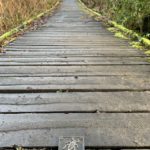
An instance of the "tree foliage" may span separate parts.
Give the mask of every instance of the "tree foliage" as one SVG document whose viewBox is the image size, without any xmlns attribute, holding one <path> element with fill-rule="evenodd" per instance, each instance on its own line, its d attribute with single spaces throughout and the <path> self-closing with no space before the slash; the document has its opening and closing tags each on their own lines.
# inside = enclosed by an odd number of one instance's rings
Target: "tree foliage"
<svg viewBox="0 0 150 150">
<path fill-rule="evenodd" d="M 146 34 L 150 32 L 150 0 L 82 0 L 88 7 L 93 8 L 97 11 L 99 12 L 107 18 L 115 21 L 118 23 L 123 25 L 130 29 L 132 29 L 141 32 L 142 34 L 144 33 Z"/>
</svg>

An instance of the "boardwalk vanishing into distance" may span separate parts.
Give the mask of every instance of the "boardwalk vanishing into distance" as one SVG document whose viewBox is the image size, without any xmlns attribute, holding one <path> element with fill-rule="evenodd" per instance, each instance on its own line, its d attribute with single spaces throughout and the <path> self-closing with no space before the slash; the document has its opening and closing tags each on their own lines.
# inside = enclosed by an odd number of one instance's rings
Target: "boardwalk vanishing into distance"
<svg viewBox="0 0 150 150">
<path fill-rule="evenodd" d="M 53 16 L 49 18 L 48 22 L 39 29 L 35 31 L 29 31 L 15 41 L 5 47 L 6 53 L 0 54 L 0 147 L 10 147 L 13 145 L 21 145 L 24 147 L 58 147 L 58 141 L 60 136 L 83 136 L 85 139 L 85 147 L 114 148 L 118 148 L 122 150 L 128 148 L 141 148 L 150 149 L 150 64 L 147 62 L 147 58 L 142 51 L 133 48 L 129 45 L 128 41 L 114 37 L 113 33 L 109 32 L 100 22 L 96 22 L 81 10 L 78 5 L 76 0 L 63 0 L 62 4 Z"/>
</svg>

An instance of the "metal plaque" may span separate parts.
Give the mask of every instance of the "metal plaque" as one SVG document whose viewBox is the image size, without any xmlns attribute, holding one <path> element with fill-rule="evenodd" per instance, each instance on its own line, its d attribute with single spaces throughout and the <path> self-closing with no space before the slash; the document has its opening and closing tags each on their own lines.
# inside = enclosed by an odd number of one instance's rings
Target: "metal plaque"
<svg viewBox="0 0 150 150">
<path fill-rule="evenodd" d="M 60 137 L 59 140 L 59 150 L 84 150 L 85 148 L 84 141 L 84 137 Z"/>
</svg>

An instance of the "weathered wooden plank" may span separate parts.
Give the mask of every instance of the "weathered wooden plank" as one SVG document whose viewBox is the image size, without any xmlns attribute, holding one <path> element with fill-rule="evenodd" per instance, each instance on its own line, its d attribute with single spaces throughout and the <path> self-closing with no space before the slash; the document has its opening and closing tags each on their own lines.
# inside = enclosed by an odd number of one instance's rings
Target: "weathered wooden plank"
<svg viewBox="0 0 150 150">
<path fill-rule="evenodd" d="M 60 93 L 62 92 L 54 93 L 21 93 L 23 94 L 18 93 L 14 94 L 12 93 L 0 94 L 0 104 L 5 105 L 9 104 L 11 105 L 15 104 L 26 105 L 43 104 L 62 103 L 74 103 L 72 102 L 81 103 L 79 102 L 86 103 L 90 102 L 93 103 L 101 103 L 101 105 L 103 105 L 101 102 L 107 101 L 111 103 L 112 104 L 107 106 L 108 107 L 112 107 L 113 109 L 117 109 L 117 105 L 116 106 L 116 108 L 112 106 L 111 105 L 119 104 L 118 102 L 120 101 L 120 102 L 125 104 L 132 103 L 139 103 L 145 105 L 144 103 L 150 104 L 149 103 L 150 96 L 149 98 L 149 96 L 150 92 L 146 91 L 148 92 L 106 92 L 108 93 L 102 92 L 87 92 L 86 94 L 81 92 L 71 93 Z"/>
<path fill-rule="evenodd" d="M 150 90 L 150 79 L 147 77 L 127 77 L 103 76 L 105 77 L 102 76 L 98 77 L 50 77 L 2 77 L 0 79 L 0 89 L 1 91 L 12 90 L 10 91 L 17 90 L 25 90 L 30 91 L 41 90 L 48 91 L 46 90 L 53 91 L 65 90 L 74 91 L 80 91 L 78 90 L 85 91 L 104 91 L 102 90 L 109 91 L 113 90 L 118 91 L 122 90 L 124 91 L 129 90 L 136 91 L 140 90 L 141 91 Z"/>
<path fill-rule="evenodd" d="M 103 31 L 107 30 L 106 29 L 102 27 L 101 27 L 98 25 L 89 25 L 85 26 L 84 24 L 80 24 L 76 25 L 75 23 L 73 26 L 73 24 L 69 26 L 66 26 L 69 24 L 62 24 L 61 22 L 61 25 L 55 24 L 56 25 L 52 24 L 48 26 L 49 25 L 44 25 L 39 29 L 36 31 L 33 32 L 44 31 L 67 31 L 65 30 L 70 31 L 82 31 L 86 30 L 91 31 L 96 30 L 100 31 L 98 30 Z"/>
<path fill-rule="evenodd" d="M 112 129 L 119 128 L 129 128 L 129 130 L 130 130 L 135 127 L 135 128 L 139 128 L 138 129 L 142 127 L 149 128 L 149 124 L 150 120 L 149 121 L 150 114 L 148 113 L 138 113 L 140 114 L 134 113 L 122 113 L 118 114 L 116 113 L 92 114 L 81 114 L 83 113 L 75 114 L 47 114 L 38 114 L 34 113 L 36 114 L 0 114 L 0 122 L 3 123 L 0 128 L 0 132 L 9 131 L 13 131 L 29 129 L 56 128 L 66 128 L 64 127 L 73 128 L 81 127 L 86 128 L 90 127 L 93 128 L 101 128 L 99 127 Z M 34 125 L 34 127 L 32 123 L 36 123 Z M 118 122 L 115 121 L 119 120 L 118 121 Z"/>
<path fill-rule="evenodd" d="M 6 58 L 10 57 L 15 58 L 40 58 L 38 57 L 45 58 L 61 58 L 76 57 L 80 58 L 81 57 L 90 57 L 88 58 L 95 57 L 99 58 L 104 57 L 114 57 L 119 58 L 134 57 L 149 58 L 142 53 L 137 53 L 133 51 L 125 53 L 126 52 L 121 52 L 113 51 L 115 52 L 109 51 L 104 51 L 100 52 L 96 51 L 91 52 L 89 51 L 72 51 L 57 51 L 59 50 L 53 51 L 43 50 L 43 53 L 42 51 L 38 51 L 26 50 L 23 51 L 17 50 L 13 51 L 7 51 L 7 53 L 3 54 L 0 55 L 1 58 Z"/>
<path fill-rule="evenodd" d="M 91 27 L 99 27 L 101 29 L 100 23 L 98 22 L 92 21 L 94 22 L 88 21 L 90 22 L 85 21 L 87 22 L 82 21 L 74 22 L 74 24 L 70 22 L 61 22 L 57 23 L 59 22 L 55 22 L 52 20 L 48 20 L 51 18 L 49 18 L 46 23 L 41 26 L 41 28 L 48 28 L 46 29 L 50 28 L 61 27 L 59 28 L 64 27 L 71 27 L 69 28 L 74 27 L 88 27 L 86 28 Z M 73 12 L 69 12 L 71 16 L 71 14 Z M 81 14 L 77 14 L 77 16 L 79 15 L 83 15 Z M 62 14 L 63 13 L 59 14 L 62 15 Z M 75 13 L 74 15 L 76 16 Z M 78 13 L 77 11 L 76 13 Z M 55 15 L 57 15 L 56 13 Z"/>
<path fill-rule="evenodd" d="M 120 51 L 127 50 L 127 52 L 130 51 L 134 51 L 138 53 L 139 52 L 143 52 L 141 51 L 137 51 L 137 50 L 132 48 L 128 46 L 122 46 L 116 47 L 118 46 L 112 46 L 112 47 L 108 45 L 108 47 L 103 45 L 100 46 L 102 47 L 96 46 L 96 45 L 92 47 L 84 46 L 74 46 L 74 47 L 67 45 L 69 46 L 58 46 L 60 45 L 56 46 L 25 46 L 27 47 L 23 46 L 24 47 L 13 45 L 11 46 L 7 45 L 7 47 L 5 49 L 9 51 L 10 50 L 16 50 L 14 49 L 18 50 L 25 49 L 31 50 L 29 49 L 34 50 L 34 49 L 37 50 L 49 50 L 49 51 L 53 50 L 51 51 L 56 50 L 68 50 L 73 51 L 71 50 L 90 51 L 88 50 L 95 51 L 99 51 L 112 50 L 110 51 L 114 50 L 114 51 L 118 50 Z"/>
<path fill-rule="evenodd" d="M 9 65 L 150 65 L 148 61 L 147 57 L 128 57 L 101 57 L 99 58 L 95 57 L 91 58 L 87 57 L 73 57 L 69 58 L 69 57 L 62 58 L 56 57 L 58 58 L 1 58 L 0 63 L 0 65 L 4 66 Z"/>
<path fill-rule="evenodd" d="M 103 66 L 108 65 L 110 65 L 110 63 L 84 63 L 80 62 L 82 63 L 76 62 L 55 62 L 57 63 L 53 62 L 44 62 L 30 63 L 31 62 L 26 63 L 22 63 L 14 62 L 15 63 L 7 62 L 3 62 L 5 63 L 0 63 L 0 66 L 9 66 L 7 65 L 12 66 L 92 66 L 96 65 L 94 66 L 105 65 Z M 113 66 L 118 65 L 149 65 L 149 63 L 147 62 L 136 62 L 138 63 L 134 62 L 130 62 L 126 63 L 122 62 L 115 62 L 117 63 L 112 63 Z"/>
<path fill-rule="evenodd" d="M 105 36 L 102 38 L 101 38 L 98 36 L 90 36 L 87 38 L 80 36 L 75 37 L 77 38 L 71 38 L 71 36 L 63 37 L 65 36 L 60 36 L 56 37 L 52 36 L 46 37 L 42 36 L 44 37 L 38 37 L 34 36 L 36 37 L 30 36 L 25 36 L 23 37 L 18 37 L 16 42 L 19 41 L 23 41 L 23 40 L 27 41 L 31 40 L 35 41 L 39 39 L 45 40 L 48 41 L 48 40 L 51 41 L 55 41 L 56 43 L 56 40 L 60 41 L 64 41 L 68 40 L 69 41 L 73 41 L 75 42 L 81 40 L 80 43 L 81 41 L 85 42 L 92 41 L 90 42 L 94 41 L 98 42 L 98 41 L 100 42 L 110 40 L 110 42 L 114 41 L 118 42 L 119 41 L 124 42 L 127 40 L 123 40 L 116 37 Z"/>
<path fill-rule="evenodd" d="M 124 48 L 124 46 L 120 47 L 121 48 L 113 47 L 109 47 L 111 46 L 105 47 L 107 46 L 97 47 L 93 47 L 93 48 L 89 46 L 88 48 L 88 46 L 84 47 L 80 46 L 73 46 L 75 47 L 69 46 L 28 46 L 24 47 L 18 46 L 14 46 L 10 47 L 10 46 L 6 48 L 5 49 L 5 50 L 13 52 L 17 51 L 24 52 L 49 52 L 47 51 L 52 52 L 54 52 L 55 49 L 56 53 L 59 52 L 61 53 L 62 52 L 60 51 L 65 52 L 75 53 L 76 51 L 81 53 L 81 52 L 85 53 L 83 52 L 96 53 L 94 52 L 99 53 L 100 53 L 104 51 L 109 51 L 105 53 L 111 52 L 110 53 L 114 51 L 118 51 L 118 53 L 123 51 L 127 51 L 127 53 L 131 51 L 131 53 L 136 52 L 137 54 L 141 53 L 142 54 L 144 53 L 140 51 L 136 51 L 135 49 L 127 48 L 129 47 Z"/>
<path fill-rule="evenodd" d="M 117 38 L 113 37 L 115 38 L 105 37 L 101 39 L 99 38 L 92 38 L 94 37 L 87 38 L 81 37 L 71 38 L 71 36 L 69 37 L 58 37 L 57 42 L 59 43 L 63 42 L 76 43 L 94 43 L 92 44 L 100 43 L 100 44 L 104 42 L 109 43 L 109 42 L 111 43 L 116 42 L 120 42 L 125 44 L 126 42 L 126 40 L 121 40 Z M 46 37 L 44 41 L 44 38 L 40 37 L 29 37 L 31 38 L 25 37 L 27 38 L 17 38 L 19 39 L 13 42 L 14 43 L 21 43 L 25 42 L 26 43 L 35 42 L 40 39 L 42 40 L 40 42 L 44 43 L 43 42 L 47 43 L 51 42 L 49 43 L 54 42 L 55 44 L 56 40 L 56 37 Z"/>
<path fill-rule="evenodd" d="M 133 83 L 136 87 L 140 84 L 142 86 L 146 85 L 145 86 L 149 84 L 150 80 L 149 78 L 145 78 L 149 76 L 123 76 L 125 77 L 119 76 L 108 76 L 90 77 L 79 77 L 73 76 L 75 77 L 33 77 L 1 77 L 0 80 L 0 85 L 8 85 L 19 84 L 21 85 L 30 83 L 32 86 L 32 84 L 35 85 L 42 84 L 46 85 L 51 84 L 59 85 L 63 84 L 67 85 L 78 84 L 85 84 L 99 85 L 100 83 L 103 84 L 108 82 L 110 84 L 114 84 L 115 82 L 119 85 L 121 85 L 121 83 L 124 87 L 128 81 L 128 86 L 132 86 Z M 148 85 L 147 87 L 149 87 Z M 118 82 L 120 83 L 117 83 Z"/>
<path fill-rule="evenodd" d="M 7 74 L 34 74 L 32 75 L 39 74 L 50 74 L 54 75 L 59 74 L 74 74 L 75 76 L 78 74 L 85 75 L 134 75 L 132 76 L 140 74 L 144 76 L 144 75 L 149 74 L 149 67 L 146 65 L 141 65 L 133 66 L 125 65 L 119 66 L 116 65 L 115 67 L 111 65 L 107 65 L 109 66 L 35 66 L 0 66 L 0 75 Z"/>
<path fill-rule="evenodd" d="M 104 44 L 106 43 L 99 45 L 101 44 L 96 44 L 92 46 L 92 44 L 86 45 L 88 44 L 71 44 L 71 43 L 67 45 L 67 43 L 63 44 L 59 43 L 61 44 L 54 44 L 56 43 L 51 44 L 47 43 L 48 44 L 44 44 L 40 43 L 42 44 L 37 45 L 39 44 L 35 45 L 31 44 L 21 45 L 22 44 L 18 45 L 9 45 L 5 48 L 7 49 L 8 48 L 12 50 L 16 48 L 17 49 L 36 49 L 34 50 L 38 49 L 36 50 L 41 49 L 50 49 L 48 50 L 53 49 L 53 50 L 57 49 L 55 50 L 60 49 L 72 49 L 76 50 L 74 49 L 82 50 L 80 49 L 90 50 L 94 49 L 95 51 L 95 49 L 100 50 L 108 50 L 106 49 L 111 50 L 128 50 L 132 49 L 134 51 L 136 50 L 131 48 L 132 47 L 127 47 L 127 46 L 122 44 L 114 45 L 111 46 L 111 44 L 107 46 L 107 44 Z"/>
<path fill-rule="evenodd" d="M 64 36 L 64 37 L 68 36 L 77 37 L 81 36 L 86 37 L 97 36 L 101 36 L 99 35 L 103 36 L 107 36 L 105 37 L 112 36 L 113 38 L 114 34 L 112 33 L 113 34 L 109 33 L 97 33 L 99 34 L 95 33 L 81 33 L 80 31 L 80 34 L 78 33 L 73 32 L 71 33 L 66 32 L 62 33 L 56 32 L 58 33 L 51 32 L 51 34 L 46 33 L 48 34 L 44 33 L 39 33 L 33 34 L 35 33 L 30 33 L 23 35 L 26 37 L 30 36 L 30 37 L 34 36 L 33 37 L 37 36 L 42 37 L 46 36 L 44 37 L 52 37 L 53 36 L 54 37 L 59 36 L 57 37 L 62 36 L 60 37 Z"/>
<path fill-rule="evenodd" d="M 43 64 L 50 65 L 58 65 L 58 64 L 62 65 L 66 64 L 67 65 L 74 65 L 79 64 L 84 65 L 108 65 L 113 64 L 111 65 L 118 64 L 124 64 L 130 65 L 128 64 L 135 65 L 133 64 L 138 65 L 142 64 L 143 65 L 145 64 L 150 65 L 149 62 L 145 62 L 147 61 L 147 58 L 141 57 L 130 57 L 126 58 L 122 57 L 101 57 L 99 58 L 95 57 L 91 58 L 87 57 L 78 57 L 80 58 L 74 57 L 70 57 L 72 58 L 66 57 L 68 58 L 1 58 L 0 63 L 0 65 L 34 65 L 45 65 Z"/>
<path fill-rule="evenodd" d="M 130 146 L 135 147 L 150 146 L 150 135 L 149 120 L 150 114 L 144 113 L 140 114 L 114 114 L 108 113 L 110 114 L 32 114 L 0 115 L 0 120 L 1 124 L 0 129 L 0 146 L 4 147 L 13 145 L 14 143 L 19 145 L 26 146 L 58 146 L 58 136 L 85 136 L 85 146 L 102 146 L 106 147 L 111 146 L 121 146 L 125 147 Z"/>
<path fill-rule="evenodd" d="M 8 73 L 0 74 L 0 77 L 72 77 L 76 78 L 83 77 L 93 77 L 108 76 L 117 76 L 115 77 L 119 76 L 121 77 L 125 76 L 134 77 L 134 76 L 139 77 L 143 77 L 144 80 L 144 76 L 146 79 L 148 76 L 147 77 L 148 73 L 146 72 L 145 71 L 146 75 L 144 74 L 143 76 L 143 73 L 137 72 L 125 72 L 127 73 L 122 72 L 118 73 L 120 72 L 114 72 L 110 73 L 104 72 L 103 73 L 99 72 L 93 72 L 95 73 L 89 72 L 76 72 L 78 73 L 70 72 L 53 72 L 51 73 L 47 73 L 45 74 L 41 73 L 37 74 L 35 73 L 18 73 L 14 74 L 12 73 Z"/>
<path fill-rule="evenodd" d="M 41 84 L 37 85 L 38 84 L 32 85 L 28 84 L 24 85 L 4 85 L 0 86 L 0 92 L 5 92 L 3 93 L 10 92 L 60 92 L 58 91 L 69 92 L 101 92 L 122 91 L 150 91 L 150 87 L 146 85 L 147 86 L 137 86 L 131 87 L 122 85 L 116 86 L 109 85 L 110 84 L 104 83 L 108 85 L 105 85 L 101 86 L 97 85 L 92 85 L 91 87 L 91 84 L 83 85 L 64 85 L 66 84 L 60 85 L 45 85 Z"/>
<path fill-rule="evenodd" d="M 4 113 L 9 112 L 7 113 L 16 112 L 20 113 L 23 112 L 99 112 L 150 112 L 150 92 L 107 92 L 109 93 L 101 92 L 91 92 L 83 93 L 62 93 L 58 92 L 60 93 L 43 93 L 21 94 L 0 94 L 0 113 Z"/>
<path fill-rule="evenodd" d="M 82 28 L 82 26 L 74 28 L 75 27 L 62 27 L 56 28 L 54 26 L 52 27 L 48 28 L 50 29 L 46 28 L 43 28 L 45 27 L 38 29 L 40 30 L 37 30 L 31 33 L 40 33 L 42 30 L 42 33 L 50 33 L 50 32 L 54 33 L 56 30 L 56 34 L 58 32 L 79 32 L 83 33 L 85 32 L 89 32 L 96 33 L 94 32 L 103 33 L 107 33 L 108 32 L 109 33 L 107 30 L 101 27 L 96 26 L 98 27 L 94 27 L 90 28 L 92 27 L 87 27 L 83 26 Z"/>
<path fill-rule="evenodd" d="M 112 131 L 111 129 L 95 128 L 97 129 L 87 128 L 75 128 L 77 129 L 69 128 L 60 128 L 56 129 L 45 129 L 29 130 L 25 130 L 10 132 L 4 132 L 0 134 L 1 139 L 0 144 L 1 147 L 12 147 L 16 142 L 16 145 L 22 145 L 25 147 L 57 147 L 58 145 L 58 139 L 60 136 L 73 136 L 71 135 L 78 136 L 85 136 L 85 141 L 86 141 L 85 145 L 88 147 L 102 147 L 106 148 L 111 147 L 134 147 L 134 148 L 146 146 L 148 147 L 149 145 L 148 141 L 143 142 L 140 137 L 139 142 L 135 139 L 139 138 L 137 134 L 137 133 L 141 132 L 140 133 L 146 136 L 150 136 L 145 132 L 149 132 L 149 129 L 140 130 L 136 129 L 132 130 L 132 134 L 129 130 L 127 134 L 123 129 L 116 129 Z M 121 136 L 121 130 L 122 132 L 127 135 L 125 137 Z M 142 144 L 139 144 L 140 140 Z M 130 142 L 129 138 L 130 139 L 132 140 Z M 113 133 L 116 132 L 116 134 Z"/>
<path fill-rule="evenodd" d="M 92 26 L 97 27 L 99 26 L 101 28 L 99 24 L 99 22 L 95 22 L 95 20 L 92 24 L 90 21 L 88 25 L 88 22 L 87 25 L 85 22 L 79 21 L 81 22 L 77 22 L 73 24 L 72 24 L 68 22 L 63 22 L 65 23 L 61 22 L 59 24 L 55 22 L 52 23 L 50 19 L 50 22 L 48 19 L 46 23 L 42 25 L 43 29 L 45 27 L 62 27 L 60 26 L 65 27 L 69 25 L 69 27 L 71 27 L 78 26 L 76 27 L 81 26 L 85 26 L 85 23 L 86 25 L 86 27 L 94 27 Z M 73 14 L 73 12 L 70 12 L 70 15 L 80 16 L 81 18 L 81 15 L 86 15 L 82 13 L 81 12 L 80 14 L 78 10 L 77 12 Z M 62 15 L 62 11 L 61 13 L 57 12 L 58 13 L 54 15 L 59 16 L 61 16 Z M 53 18 L 48 18 L 51 19 Z"/>
<path fill-rule="evenodd" d="M 99 103 L 85 103 L 67 103 L 63 102 L 65 103 L 46 104 L 34 105 L 0 105 L 0 113 L 32 113 L 38 112 L 51 113 L 57 112 L 68 113 L 73 112 L 71 113 L 76 113 L 81 112 L 79 113 L 86 112 L 91 113 L 99 111 L 106 112 L 107 110 L 100 110 L 98 104 Z M 140 108 L 142 109 L 138 110 L 136 108 L 136 112 L 150 112 L 150 110 Z M 113 110 L 111 110 L 107 112 L 113 112 Z M 117 111 L 114 112 L 120 112 L 121 110 Z M 133 113 L 135 110 L 134 108 Z M 128 109 L 127 112 L 129 112 Z"/>
<path fill-rule="evenodd" d="M 43 57 L 42 56 L 50 57 L 50 58 L 55 56 L 60 57 L 67 56 L 67 55 L 71 57 L 77 57 L 75 56 L 82 57 L 86 56 L 93 57 L 106 57 L 110 56 L 115 57 L 136 57 L 141 56 L 146 57 L 144 53 L 140 51 L 136 51 L 131 49 L 127 50 L 129 49 L 122 50 L 102 49 L 97 50 L 91 49 L 92 50 L 84 49 L 80 49 L 82 50 L 76 49 L 43 49 L 45 48 L 37 49 L 32 48 L 28 49 L 25 48 L 21 49 L 13 49 L 11 48 L 6 50 L 6 53 L 0 54 L 1 58 L 10 56 L 9 57 L 13 56 L 14 58 L 18 56 L 24 56 L 24 57 L 28 56 L 32 57 L 39 56 Z"/>
<path fill-rule="evenodd" d="M 74 52 L 63 52 L 65 51 L 56 52 L 50 51 L 52 52 L 44 51 L 46 52 L 39 51 L 38 53 L 36 52 L 29 51 L 21 52 L 17 51 L 19 52 L 13 51 L 6 51 L 8 52 L 2 55 L 1 53 L 0 57 L 3 58 L 13 57 L 14 58 L 37 58 L 41 57 L 42 58 L 46 57 L 53 58 L 57 57 L 58 58 L 75 57 L 98 57 L 96 58 L 101 57 L 122 57 L 120 58 L 125 57 L 142 57 L 149 58 L 147 57 L 143 54 L 133 52 L 129 53 L 128 53 L 122 52 L 124 53 L 113 52 L 109 51 L 111 52 L 106 51 L 108 52 L 101 52 L 96 53 L 96 51 L 92 53 L 90 52 L 85 52 L 77 51 L 80 53 Z"/>
<path fill-rule="evenodd" d="M 109 75 L 105 73 L 106 74 L 98 73 L 96 72 L 95 74 L 91 73 L 75 73 L 77 74 L 73 73 L 59 73 L 43 74 L 29 74 L 31 73 L 27 74 L 23 73 L 19 74 L 0 74 L 0 77 L 76 77 L 74 78 L 83 77 L 94 77 L 105 76 L 103 75 L 108 76 L 122 76 L 120 77 L 127 76 L 132 76 L 132 78 L 134 74 L 137 78 L 138 75 L 139 77 L 143 76 L 144 79 L 144 77 L 148 78 L 147 77 L 146 75 L 143 75 L 143 73 L 135 73 L 131 74 L 133 73 L 129 74 L 131 73 L 126 73 L 126 75 L 124 74 L 119 73 L 117 74 L 112 74 L 114 75 L 111 74 Z"/>
<path fill-rule="evenodd" d="M 54 35 L 54 36 L 58 35 L 59 36 L 69 36 L 74 35 L 72 36 L 76 35 L 74 36 L 79 36 L 79 32 L 80 34 L 82 36 L 89 35 L 93 35 L 93 36 L 97 35 L 101 36 L 99 35 L 104 35 L 108 36 L 109 35 L 113 37 L 114 35 L 115 34 L 108 32 L 108 34 L 105 30 L 105 32 L 96 32 L 98 31 L 92 32 L 80 32 L 81 31 L 75 32 L 77 31 L 71 32 L 72 31 L 68 32 L 67 31 L 65 32 L 61 31 L 63 32 L 57 32 L 53 31 L 53 32 L 48 33 L 44 32 L 41 32 L 37 33 L 39 32 L 34 32 L 28 33 L 28 37 L 29 35 L 33 36 L 31 35 L 37 36 L 35 35 L 40 35 L 45 36 L 43 35 L 50 36 L 48 35 L 52 36 Z M 51 33 L 51 35 L 49 34 Z"/>
<path fill-rule="evenodd" d="M 116 39 L 112 39 L 106 38 L 108 39 L 104 39 L 100 40 L 102 39 L 95 40 L 97 39 L 92 39 L 84 40 L 76 38 L 73 40 L 70 39 L 70 37 L 65 39 L 59 39 L 59 37 L 57 43 L 61 43 L 60 44 L 64 43 L 79 44 L 88 44 L 86 45 L 90 44 L 95 45 L 100 44 L 104 45 L 102 44 L 105 43 L 109 45 L 110 44 L 117 43 L 117 42 L 123 45 L 124 44 L 126 44 L 126 41 L 119 40 L 119 41 Z M 44 40 L 44 37 L 43 39 L 39 37 L 40 38 L 36 38 L 22 39 L 17 39 L 19 40 L 12 42 L 17 45 L 20 44 L 29 44 L 36 43 L 37 40 L 39 40 L 41 41 L 37 43 L 42 44 L 47 44 L 56 43 L 56 39 L 51 39 L 51 37 Z"/>
<path fill-rule="evenodd" d="M 71 43 L 67 42 L 68 43 L 61 42 L 63 43 L 59 42 L 55 42 L 57 43 L 51 42 L 44 43 L 46 42 L 40 43 L 42 42 L 38 43 L 32 42 L 30 43 L 10 43 L 9 46 L 14 46 L 12 45 L 19 46 L 23 46 L 21 47 L 28 46 L 88 46 L 86 47 L 90 46 L 94 46 L 92 47 L 97 46 L 126 46 L 126 44 L 124 43 L 93 43 L 95 44 L 89 43 L 81 43 L 83 42 L 79 43 L 75 43 L 71 42 L 73 43 L 69 42 Z"/>
<path fill-rule="evenodd" d="M 3 55 L 7 55 L 6 54 L 11 52 L 12 53 L 18 52 L 19 53 L 32 52 L 36 52 L 37 54 L 41 52 L 45 52 L 46 54 L 46 52 L 53 53 L 53 55 L 55 51 L 56 54 L 66 54 L 64 53 L 69 54 L 98 54 L 96 55 L 103 54 L 108 54 L 115 53 L 117 57 L 117 54 L 121 54 L 125 52 L 127 53 L 125 54 L 135 54 L 135 55 L 139 54 L 143 54 L 144 57 L 146 55 L 143 52 L 134 50 L 135 49 L 122 49 L 124 48 L 116 49 L 112 48 L 114 47 L 108 48 L 97 48 L 93 49 L 87 48 L 76 48 L 74 49 L 70 47 L 64 47 L 62 48 L 58 47 L 50 48 L 42 46 L 43 47 L 24 47 L 20 48 L 14 47 L 16 48 L 11 47 L 4 50 L 6 50 L 6 53 L 3 53 Z"/>
<path fill-rule="evenodd" d="M 125 63 L 126 61 L 126 63 L 131 61 L 132 63 L 135 62 L 143 62 L 143 63 L 147 61 L 147 57 L 67 57 L 63 58 L 57 57 L 52 58 L 46 57 L 42 58 L 44 57 L 33 58 L 35 57 L 27 58 L 18 58 L 11 57 L 7 58 L 2 58 L 1 57 L 0 62 L 57 62 L 61 61 L 64 62 L 62 61 L 66 62 L 64 61 L 71 62 L 86 62 L 84 63 L 89 62 L 105 62 L 103 61 L 110 62 L 115 62 L 119 61 L 119 62 L 123 61 Z"/>
<path fill-rule="evenodd" d="M 86 24 L 86 27 L 85 24 L 86 23 L 80 22 L 73 24 L 68 22 L 66 23 L 58 23 L 60 24 L 56 23 L 47 23 L 42 26 L 42 28 L 61 28 L 59 27 L 66 28 L 75 28 L 73 27 L 80 28 L 84 27 L 87 28 L 97 28 L 102 29 L 99 24 Z"/>
<path fill-rule="evenodd" d="M 106 44 L 110 43 L 108 44 L 113 44 L 115 42 L 119 42 L 121 44 L 126 44 L 126 41 L 119 40 L 115 39 L 108 38 L 104 39 L 98 39 L 98 40 L 91 38 L 90 40 L 89 38 L 82 40 L 81 38 L 77 38 L 73 40 L 69 39 L 71 37 L 64 39 L 66 38 L 62 39 L 58 38 L 59 39 L 53 38 L 48 38 L 44 40 L 44 37 L 43 39 L 39 37 L 40 38 L 29 38 L 23 39 L 25 38 L 19 39 L 18 40 L 13 42 L 13 44 L 24 44 L 22 43 L 27 44 L 28 44 L 38 41 L 36 40 L 40 40 L 40 42 L 38 43 L 42 44 L 47 43 L 45 44 L 50 43 L 50 45 L 53 41 L 55 43 L 57 39 L 57 43 L 66 43 L 64 42 L 71 43 L 80 43 L 78 44 L 83 43 L 88 43 L 86 44 L 91 43 L 94 45 L 95 44 L 101 44 L 105 42 Z"/>
<path fill-rule="evenodd" d="M 105 35 L 110 34 L 110 37 L 114 38 L 113 37 L 111 33 L 107 33 L 107 31 L 103 29 L 101 31 L 99 28 L 99 30 L 95 28 L 90 29 L 92 28 L 74 28 L 76 29 L 72 28 L 73 29 L 69 28 L 71 29 L 67 28 L 61 28 L 63 29 L 58 28 L 60 29 L 54 28 L 56 29 L 53 28 L 51 29 L 46 30 L 48 29 L 41 29 L 37 31 L 35 31 L 32 33 L 39 34 L 42 32 L 42 34 L 46 33 L 46 34 L 50 33 L 48 34 L 56 32 L 54 33 L 58 34 L 56 33 L 62 33 L 63 36 L 63 33 L 79 33 L 80 31 L 81 35 L 83 33 L 90 33 L 94 34 L 93 33 L 105 34 L 107 34 Z"/>
</svg>

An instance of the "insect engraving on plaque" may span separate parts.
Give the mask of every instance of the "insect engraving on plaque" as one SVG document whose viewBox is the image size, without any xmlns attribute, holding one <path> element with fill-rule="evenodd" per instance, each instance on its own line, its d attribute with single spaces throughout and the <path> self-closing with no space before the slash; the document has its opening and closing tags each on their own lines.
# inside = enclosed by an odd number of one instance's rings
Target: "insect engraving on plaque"
<svg viewBox="0 0 150 150">
<path fill-rule="evenodd" d="M 82 137 L 61 137 L 59 143 L 60 141 L 59 146 L 59 150 L 84 150 L 84 138 Z"/>
</svg>

